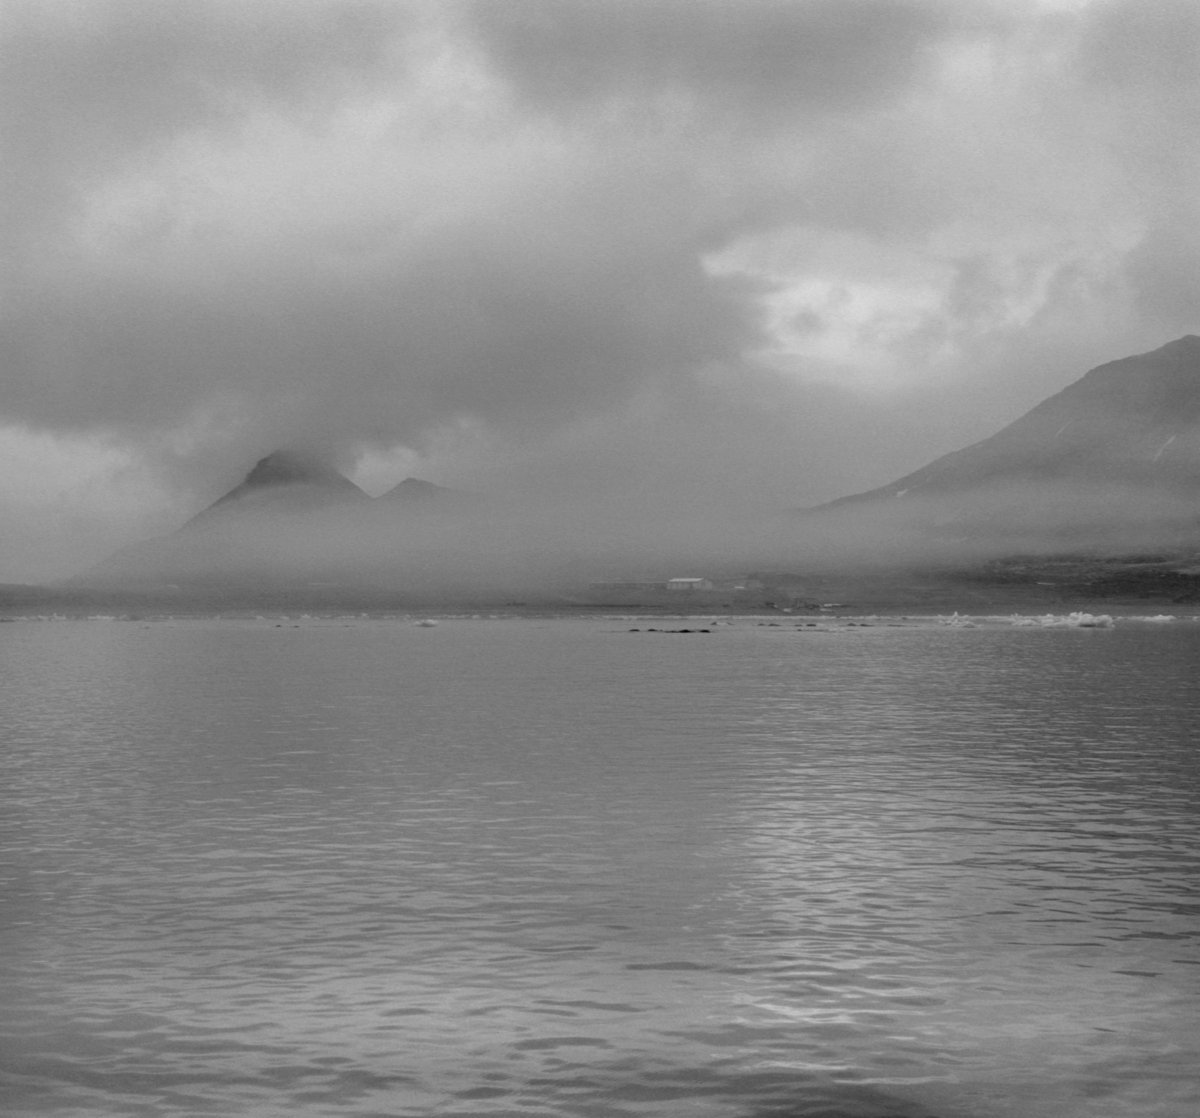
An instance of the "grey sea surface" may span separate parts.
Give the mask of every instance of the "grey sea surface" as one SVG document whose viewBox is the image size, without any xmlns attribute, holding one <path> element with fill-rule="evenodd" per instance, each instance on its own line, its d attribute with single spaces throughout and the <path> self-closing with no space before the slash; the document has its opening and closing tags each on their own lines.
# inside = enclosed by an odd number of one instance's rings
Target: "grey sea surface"
<svg viewBox="0 0 1200 1118">
<path fill-rule="evenodd" d="M 1200 1110 L 1200 623 L 1103 628 L 723 625 L 706 634 L 646 633 L 684 623 L 557 619 L 445 619 L 434 628 L 397 620 L 11 624 L 0 629 L 0 1113 L 10 1116 L 377 1115 L 1050 1118 L 1193 1118 Z"/>
</svg>

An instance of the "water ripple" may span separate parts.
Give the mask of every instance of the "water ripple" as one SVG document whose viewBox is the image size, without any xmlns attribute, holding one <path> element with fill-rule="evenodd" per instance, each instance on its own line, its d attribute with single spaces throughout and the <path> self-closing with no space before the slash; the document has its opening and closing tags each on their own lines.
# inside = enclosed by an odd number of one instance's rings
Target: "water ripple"
<svg viewBox="0 0 1200 1118">
<path fill-rule="evenodd" d="M 7 734 L 0 760 L 0 1098 L 11 1115 L 377 1114 L 925 1118 L 1189 1118 L 1199 1110 L 1200 760 L 1196 751 L 1195 627 L 854 629 L 835 642 L 748 625 L 721 627 L 703 642 L 631 642 L 603 622 L 445 622 L 436 634 L 382 622 L 282 630 L 239 624 L 5 626 L 0 634 L 0 692 Z"/>
</svg>

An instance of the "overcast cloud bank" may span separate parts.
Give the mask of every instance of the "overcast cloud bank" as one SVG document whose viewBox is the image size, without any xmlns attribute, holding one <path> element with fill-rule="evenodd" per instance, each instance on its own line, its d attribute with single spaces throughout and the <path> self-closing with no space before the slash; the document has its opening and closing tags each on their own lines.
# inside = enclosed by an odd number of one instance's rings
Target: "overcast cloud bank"
<svg viewBox="0 0 1200 1118">
<path fill-rule="evenodd" d="M 1189 1 L 989 4 L 894 0 L 627 0 L 434 4 L 111 0 L 50 5 L 10 0 L 0 17 L 0 135 L 6 172 L 0 232 L 0 417 L 8 426 L 1 577 L 35 579 L 75 571 L 118 541 L 171 527 L 232 485 L 253 461 L 281 445 L 322 450 L 374 493 L 409 473 L 479 489 L 720 508 L 806 505 L 885 482 L 943 452 L 985 436 L 1101 361 L 1145 350 L 1200 327 L 1198 7 Z"/>
</svg>

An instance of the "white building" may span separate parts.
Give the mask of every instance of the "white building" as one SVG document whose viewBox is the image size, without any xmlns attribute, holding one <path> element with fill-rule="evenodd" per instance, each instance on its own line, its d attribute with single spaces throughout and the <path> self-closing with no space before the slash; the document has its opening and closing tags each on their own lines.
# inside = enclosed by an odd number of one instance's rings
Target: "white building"
<svg viewBox="0 0 1200 1118">
<path fill-rule="evenodd" d="M 666 584 L 666 588 L 670 591 L 699 591 L 710 590 L 714 589 L 712 581 L 704 578 L 687 577 L 669 579 Z"/>
</svg>

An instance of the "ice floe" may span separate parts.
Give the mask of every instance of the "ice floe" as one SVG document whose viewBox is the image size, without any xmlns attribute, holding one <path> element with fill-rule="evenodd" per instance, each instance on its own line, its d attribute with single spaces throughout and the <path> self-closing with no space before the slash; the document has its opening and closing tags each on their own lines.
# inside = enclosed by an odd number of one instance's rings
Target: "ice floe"
<svg viewBox="0 0 1200 1118">
<path fill-rule="evenodd" d="M 1114 626 L 1114 619 L 1111 615 L 1074 612 L 1064 615 L 1031 615 L 1015 614 L 1004 616 L 973 617 L 969 615 L 962 615 L 957 612 L 949 616 L 936 617 L 937 624 L 954 628 L 977 628 L 981 624 L 1007 624 L 1014 627 L 1049 628 L 1110 628 Z"/>
</svg>

